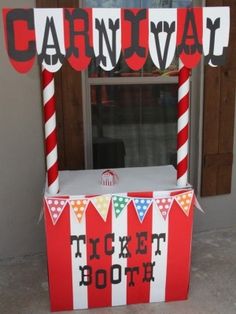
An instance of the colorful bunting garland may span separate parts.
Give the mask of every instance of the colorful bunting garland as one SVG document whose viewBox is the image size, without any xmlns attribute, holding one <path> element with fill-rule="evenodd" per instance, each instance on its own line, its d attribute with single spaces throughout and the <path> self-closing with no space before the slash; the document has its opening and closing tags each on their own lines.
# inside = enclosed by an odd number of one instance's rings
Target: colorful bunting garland
<svg viewBox="0 0 236 314">
<path fill-rule="evenodd" d="M 146 9 L 118 8 L 45 8 L 26 9 L 20 8 L 3 8 L 3 18 L 6 46 L 10 61 L 14 68 L 21 73 L 30 71 L 37 53 L 39 62 L 45 69 L 51 72 L 59 71 L 66 59 L 73 68 L 78 71 L 86 69 L 94 56 L 96 61 L 95 65 L 106 71 L 114 69 L 118 62 L 122 53 L 127 66 L 136 72 L 144 66 L 149 53 L 154 65 L 162 71 L 168 68 L 176 54 L 187 68 L 194 68 L 200 60 L 201 54 L 205 56 L 206 62 L 212 66 L 218 66 L 224 63 L 229 40 L 230 22 L 230 7 L 216 7 L 202 8 L 173 8 L 169 9 L 155 8 Z M 76 32 L 74 28 L 77 24 Z M 13 26 L 17 23 L 17 27 Z"/>
<path fill-rule="evenodd" d="M 189 216 L 190 209 L 193 201 L 196 207 L 203 212 L 198 202 L 193 190 L 188 190 L 184 192 L 173 196 L 160 196 L 152 198 L 146 198 L 130 197 L 122 195 L 100 195 L 95 197 L 85 198 L 75 198 L 71 199 L 61 198 L 45 198 L 47 205 L 52 221 L 53 225 L 55 225 L 60 217 L 66 205 L 69 204 L 71 209 L 74 213 L 80 224 L 87 209 L 90 202 L 91 202 L 104 221 L 106 221 L 111 201 L 112 201 L 112 208 L 114 212 L 117 219 L 127 207 L 131 201 L 133 202 L 137 215 L 141 223 L 143 222 L 148 211 L 151 205 L 155 203 L 162 216 L 164 220 L 167 220 L 168 215 L 172 207 L 174 199 L 178 204 L 186 216 Z"/>
</svg>

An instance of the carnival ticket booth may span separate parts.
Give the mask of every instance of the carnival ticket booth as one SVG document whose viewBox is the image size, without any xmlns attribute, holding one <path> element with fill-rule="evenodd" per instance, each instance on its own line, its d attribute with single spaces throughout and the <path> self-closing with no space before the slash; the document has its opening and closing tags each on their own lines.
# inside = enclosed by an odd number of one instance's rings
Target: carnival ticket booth
<svg viewBox="0 0 236 314">
<path fill-rule="evenodd" d="M 50 300 L 52 311 L 107 307 L 128 304 L 180 300 L 186 299 L 188 295 L 191 257 L 191 244 L 194 206 L 199 206 L 192 187 L 188 183 L 189 101 L 189 84 L 190 72 L 199 62 L 203 54 L 209 66 L 218 66 L 224 63 L 229 37 L 229 7 L 210 7 L 205 8 L 153 9 L 131 9 L 123 8 L 111 9 L 75 8 L 53 9 L 3 9 L 6 49 L 12 66 L 20 73 L 27 73 L 33 65 L 36 54 L 42 70 L 42 90 L 43 94 L 47 180 L 44 198 L 44 208 L 46 235 Z M 81 71 L 87 68 L 92 58 L 96 61 L 96 65 L 106 71 L 111 71 L 117 63 L 122 53 L 127 66 L 136 72 L 142 68 L 149 53 L 156 68 L 163 70 L 169 66 L 176 55 L 179 59 L 179 67 L 177 139 L 177 167 L 167 166 L 69 171 L 58 171 L 54 79 L 54 73 L 61 69 L 65 58 L 75 70 Z"/>
</svg>

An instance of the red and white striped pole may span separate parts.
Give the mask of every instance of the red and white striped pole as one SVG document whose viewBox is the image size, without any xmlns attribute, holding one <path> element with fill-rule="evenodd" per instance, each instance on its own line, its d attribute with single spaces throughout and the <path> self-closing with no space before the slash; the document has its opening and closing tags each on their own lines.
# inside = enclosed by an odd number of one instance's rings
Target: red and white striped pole
<svg viewBox="0 0 236 314">
<path fill-rule="evenodd" d="M 57 194 L 59 191 L 59 185 L 58 162 L 57 145 L 56 122 L 56 108 L 54 78 L 54 74 L 48 71 L 42 67 L 42 77 L 43 95 L 44 113 L 45 135 L 45 148 L 46 160 L 47 174 L 48 194 Z"/>
<path fill-rule="evenodd" d="M 190 70 L 184 66 L 181 60 L 179 60 L 179 72 L 178 95 L 178 118 L 177 127 L 178 131 L 177 136 L 177 185 L 180 187 L 185 187 L 188 182 L 188 169 L 189 147 L 189 113 L 190 93 L 189 95 L 190 89 Z"/>
</svg>

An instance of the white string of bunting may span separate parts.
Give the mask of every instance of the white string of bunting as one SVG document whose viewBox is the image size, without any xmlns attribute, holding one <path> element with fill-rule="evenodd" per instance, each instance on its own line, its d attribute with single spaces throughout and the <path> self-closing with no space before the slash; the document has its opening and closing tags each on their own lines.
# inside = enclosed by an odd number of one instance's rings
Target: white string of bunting
<svg viewBox="0 0 236 314">
<path fill-rule="evenodd" d="M 82 196 L 67 198 L 45 197 L 45 201 L 52 220 L 53 225 L 55 225 L 59 219 L 66 205 L 69 205 L 71 210 L 73 211 L 76 216 L 79 223 L 81 223 L 83 217 L 90 203 L 91 203 L 105 222 L 111 205 L 117 219 L 132 201 L 133 204 L 140 222 L 142 223 L 151 205 L 154 204 L 160 212 L 164 220 L 166 220 L 175 200 L 185 215 L 189 216 L 190 209 L 192 204 L 197 208 L 203 212 L 201 207 L 192 189 L 173 196 L 163 196 L 150 198 L 142 197 L 133 197 L 116 194 L 100 195 L 93 197 L 80 197 Z"/>
</svg>

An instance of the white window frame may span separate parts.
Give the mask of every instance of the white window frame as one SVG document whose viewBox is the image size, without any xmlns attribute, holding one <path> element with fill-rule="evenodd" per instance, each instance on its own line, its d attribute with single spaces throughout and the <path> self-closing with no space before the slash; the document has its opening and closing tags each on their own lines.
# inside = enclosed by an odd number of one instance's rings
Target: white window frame
<svg viewBox="0 0 236 314">
<path fill-rule="evenodd" d="M 146 85 L 150 84 L 154 85 L 167 84 L 178 84 L 178 76 L 174 77 L 161 76 L 157 77 L 121 77 L 102 77 L 96 78 L 92 77 L 88 77 L 88 70 L 82 72 L 82 92 L 83 106 L 84 136 L 84 147 L 85 169 L 93 169 L 93 157 L 92 134 L 91 100 L 91 87 L 95 85 Z M 196 187 L 199 187 L 200 169 L 201 142 L 202 118 L 202 106 L 198 106 L 203 102 L 203 81 L 202 74 L 204 73 L 203 68 L 203 61 L 201 61 L 201 65 L 193 71 L 190 81 L 191 86 L 190 91 L 190 117 L 191 121 L 190 128 L 189 153 L 189 182 Z M 194 5 L 202 6 L 205 1 L 199 0 L 193 0 Z M 82 8 L 83 6 L 83 0 L 82 2 Z"/>
</svg>

